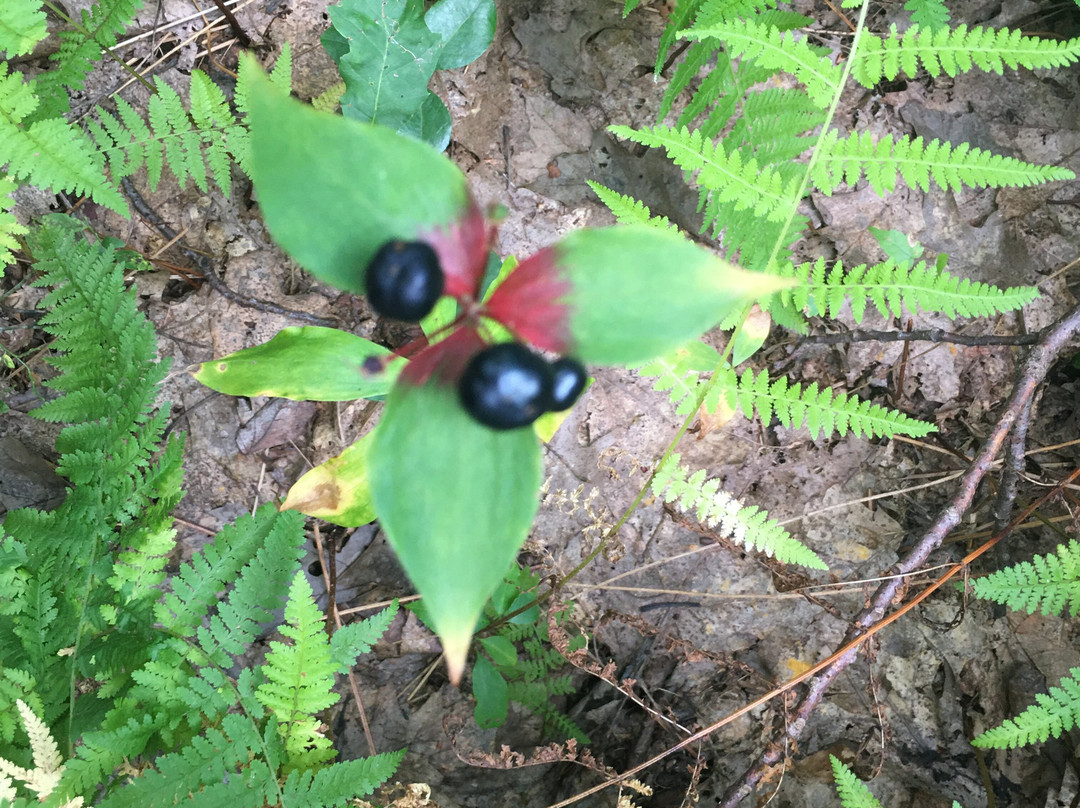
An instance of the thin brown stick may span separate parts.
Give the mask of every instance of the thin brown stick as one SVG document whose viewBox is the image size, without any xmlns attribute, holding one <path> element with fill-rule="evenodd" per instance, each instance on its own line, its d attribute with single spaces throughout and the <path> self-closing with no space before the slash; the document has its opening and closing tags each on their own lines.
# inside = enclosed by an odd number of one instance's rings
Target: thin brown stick
<svg viewBox="0 0 1080 808">
<path fill-rule="evenodd" d="M 897 342 L 923 341 L 941 343 L 952 343 L 969 346 L 1018 346 L 1038 344 L 1042 338 L 1043 332 L 1014 335 L 977 335 L 948 332 L 940 328 L 906 331 L 880 331 L 859 329 L 843 332 L 802 336 L 799 340 L 799 344 L 847 344 L 864 341 Z"/>
</svg>

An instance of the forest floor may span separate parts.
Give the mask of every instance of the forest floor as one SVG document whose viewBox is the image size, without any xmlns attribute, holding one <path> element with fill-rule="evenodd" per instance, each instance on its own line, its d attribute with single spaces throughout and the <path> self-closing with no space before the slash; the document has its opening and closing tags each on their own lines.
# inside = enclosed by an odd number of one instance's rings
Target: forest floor
<svg viewBox="0 0 1080 808">
<path fill-rule="evenodd" d="M 860 394 L 934 423 L 940 431 L 927 441 L 814 439 L 806 432 L 737 418 L 720 427 L 693 429 L 678 448 L 688 466 L 705 469 L 745 503 L 763 507 L 830 564 L 827 574 L 806 574 L 744 552 L 658 501 L 646 499 L 618 534 L 617 552 L 592 564 L 571 586 L 574 624 L 590 635 L 589 657 L 633 679 L 644 702 L 688 729 L 709 725 L 832 653 L 872 586 L 953 495 L 956 475 L 978 448 L 1012 386 L 1020 348 L 918 343 L 808 344 L 775 328 L 758 366 L 785 369 L 791 379 Z M 827 756 L 842 756 L 890 808 L 1005 805 L 1036 807 L 1075 804 L 1080 780 L 1071 738 L 1009 753 L 977 753 L 969 739 L 1026 705 L 1080 662 L 1080 622 L 997 611 L 948 587 L 877 638 L 831 688 L 788 758 L 745 804 L 797 808 L 838 805 Z M 697 232 L 696 194 L 661 155 L 630 149 L 606 132 L 607 125 L 652 125 L 666 81 L 651 74 L 666 8 L 652 2 L 624 19 L 615 0 L 504 0 L 493 46 L 465 69 L 437 74 L 434 86 L 455 119 L 449 155 L 464 169 L 480 202 L 507 206 L 496 250 L 526 256 L 574 229 L 613 221 L 585 183 L 590 179 L 639 197 L 657 213 Z M 226 397 L 199 386 L 185 369 L 268 339 L 293 320 L 241 305 L 164 268 L 133 280 L 173 367 L 164 394 L 187 437 L 180 545 L 187 557 L 223 524 L 262 502 L 279 499 L 305 470 L 339 453 L 377 420 L 377 407 L 363 401 L 339 405 Z M 1021 314 L 968 324 L 917 314 L 910 323 L 980 334 L 1017 334 L 1040 329 L 1076 303 L 1077 272 L 1059 272 L 1076 258 L 1080 235 L 1076 182 L 1025 189 L 926 193 L 903 186 L 884 201 L 864 186 L 810 199 L 805 209 L 815 227 L 801 250 L 853 265 L 882 258 L 868 226 L 902 230 L 934 254 L 947 253 L 952 273 L 1001 286 L 1038 285 L 1044 296 Z M 403 797 L 398 804 L 470 808 L 495 805 L 548 806 L 600 781 L 596 773 L 567 762 L 503 770 L 466 765 L 461 758 L 508 747 L 526 753 L 549 740 L 537 718 L 515 711 L 502 729 L 480 731 L 471 720 L 471 696 L 446 682 L 431 636 L 403 611 L 378 649 L 356 667 L 375 748 L 410 750 L 396 780 L 430 785 L 430 803 Z M 554 574 L 571 570 L 632 501 L 681 421 L 666 396 L 631 370 L 603 370 L 547 448 L 548 493 L 526 550 Z M 1080 169 L 1080 67 L 922 80 L 846 95 L 837 122 L 842 127 L 961 141 L 1025 160 Z M 272 244 L 240 175 L 230 197 L 164 184 L 144 199 L 194 248 L 210 254 L 224 283 L 240 294 L 338 320 L 348 331 L 395 346 L 409 335 L 374 318 L 363 301 L 314 282 Z M 642 774 L 655 793 L 639 804 L 659 808 L 687 804 L 692 769 L 704 762 L 696 792 L 707 806 L 752 762 L 785 719 L 785 702 L 777 699 Z M 623 772 L 684 737 L 603 682 L 578 673 L 578 691 L 562 703 L 605 765 Z M 242 4 L 236 15 L 269 66 L 286 40 L 294 47 L 296 94 L 306 101 L 338 79 L 317 38 L 328 25 L 325 0 L 261 0 Z M 181 89 L 192 66 L 226 83 L 236 47 L 206 55 L 205 18 L 170 25 L 198 9 L 190 0 L 162 0 L 139 15 L 139 30 L 157 32 L 124 52 L 147 56 L 190 38 L 155 74 Z M 346 531 L 323 524 L 322 534 L 337 541 L 339 609 L 376 604 L 411 591 L 376 525 Z M 8 478 L 4 507 L 44 501 L 61 492 L 47 465 L 50 429 L 24 415 L 33 402 L 14 391 L 4 398 L 15 407 L 0 429 L 0 475 Z M 1026 33 L 1074 37 L 1079 19 L 1071 2 L 950 2 L 955 22 L 1019 27 Z M 1044 388 L 1033 423 L 1032 449 L 1077 437 L 1076 376 L 1063 367 Z M 143 220 L 102 213 L 95 225 L 148 255 L 186 267 L 190 262 Z M 1028 499 L 1079 462 L 1076 446 L 1032 456 L 1021 497 Z M 989 489 L 932 563 L 954 561 L 979 540 L 991 522 Z M 986 569 L 1052 550 L 1061 536 L 1043 527 L 1012 534 Z M 334 731 L 346 758 L 369 753 L 354 701 L 347 695 Z M 824 3 L 797 3 L 828 34 L 844 27 Z M 85 91 L 88 104 L 116 91 L 119 77 L 105 69 Z M 871 14 L 877 31 L 902 14 L 899 2 Z M 19 209 L 29 216 L 54 202 L 23 195 Z M 872 315 L 863 327 L 896 330 L 910 325 Z M 578 803 L 615 806 L 617 788 Z"/>
</svg>

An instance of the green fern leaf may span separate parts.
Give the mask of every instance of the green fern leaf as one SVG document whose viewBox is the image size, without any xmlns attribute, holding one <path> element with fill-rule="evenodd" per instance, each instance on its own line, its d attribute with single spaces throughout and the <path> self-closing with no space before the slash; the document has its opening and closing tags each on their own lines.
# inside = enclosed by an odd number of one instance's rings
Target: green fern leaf
<svg viewBox="0 0 1080 808">
<path fill-rule="evenodd" d="M 620 224 L 648 224 L 663 229 L 678 231 L 677 226 L 671 223 L 665 216 L 652 216 L 650 210 L 642 202 L 627 195 L 620 194 L 592 180 L 586 180 L 589 186 L 609 209 Z"/>
<path fill-rule="evenodd" d="M 907 0 L 904 7 L 906 11 L 911 12 L 912 22 L 927 30 L 934 31 L 947 27 L 950 20 L 950 12 L 941 0 Z"/>
<path fill-rule="evenodd" d="M 302 517 L 290 511 L 282 512 L 280 519 L 274 508 L 268 506 L 259 509 L 252 515 L 243 517 L 225 528 L 173 577 L 171 591 L 165 594 L 156 611 L 156 619 L 170 631 L 184 637 L 191 637 L 201 625 L 210 608 L 219 602 L 218 593 L 227 586 L 264 546 L 288 553 L 292 557 L 298 557 L 298 548 L 302 540 Z"/>
<path fill-rule="evenodd" d="M 863 86 L 871 88 L 883 79 L 891 81 L 901 74 L 914 78 L 920 64 L 933 78 L 943 74 L 951 76 L 977 68 L 989 72 L 1002 73 L 1005 66 L 1015 69 L 1022 66 L 1031 69 L 1066 66 L 1080 58 L 1080 37 L 1065 41 L 1047 40 L 1024 36 L 1017 30 L 959 26 L 955 29 L 943 28 L 932 30 L 913 25 L 900 35 L 894 23 L 884 38 L 864 31 L 861 46 L 853 58 L 852 75 Z"/>
<path fill-rule="evenodd" d="M 699 40 L 713 38 L 721 41 L 731 55 L 751 59 L 767 69 L 784 71 L 793 74 L 806 86 L 809 97 L 820 108 L 827 108 L 838 91 L 842 70 L 809 44 L 805 38 L 797 39 L 792 32 L 783 32 L 776 26 L 745 20 L 734 20 L 724 24 L 711 26 L 696 25 L 680 34 L 684 38 Z"/>
<path fill-rule="evenodd" d="M 293 641 L 290 645 L 271 640 L 263 671 L 268 681 L 256 690 L 257 699 L 275 715 L 290 768 L 307 769 L 332 760 L 336 755 L 331 740 L 322 733 L 316 714 L 336 703 L 340 696 L 333 691 L 334 677 L 337 667 L 332 660 L 324 626 L 323 617 L 314 601 L 311 588 L 304 574 L 300 571 L 293 580 L 285 610 L 285 622 L 280 632 Z"/>
<path fill-rule="evenodd" d="M 118 34 L 122 33 L 143 5 L 143 0 L 100 0 L 88 10 L 83 10 L 76 28 L 61 31 L 59 49 L 50 57 L 55 67 L 40 74 L 35 80 L 35 91 L 42 102 L 36 116 L 36 120 L 55 119 L 70 111 L 69 92 L 74 93 L 82 90 L 86 76 L 101 58 L 103 50 L 115 46 Z"/>
<path fill-rule="evenodd" d="M 127 212 L 126 202 L 105 178 L 101 161 L 83 132 L 60 118 L 45 119 L 28 124 L 24 122 L 39 108 L 31 85 L 24 83 L 22 74 L 18 72 L 8 73 L 6 63 L 0 63 L 0 154 L 7 163 L 7 176 L 12 180 L 28 182 L 45 189 L 64 190 L 88 196 L 96 202 L 125 216 Z"/>
<path fill-rule="evenodd" d="M 398 609 L 396 600 L 392 605 L 369 618 L 345 625 L 335 631 L 330 640 L 330 654 L 337 672 L 346 673 L 360 655 L 369 652 L 378 640 L 385 632 L 396 615 Z"/>
<path fill-rule="evenodd" d="M 845 271 L 841 261 L 829 267 L 822 258 L 814 263 L 783 267 L 776 273 L 788 277 L 796 277 L 805 283 L 779 294 L 780 299 L 795 308 L 812 314 L 837 318 L 845 302 L 850 302 L 855 323 L 862 323 L 869 302 L 885 317 L 900 317 L 906 311 L 914 313 L 919 310 L 944 313 L 951 318 L 986 316 L 1019 309 L 1039 296 L 1037 287 L 1012 287 L 1005 289 L 956 277 L 921 262 L 912 267 L 901 266 L 891 261 L 871 266 L 859 265 Z"/>
<path fill-rule="evenodd" d="M 37 44 L 47 36 L 46 17 L 42 9 L 40 0 L 6 0 L 0 7 L 0 52 L 7 52 L 8 56 L 12 57 L 30 53 Z"/>
<path fill-rule="evenodd" d="M 721 203 L 731 202 L 737 210 L 751 209 L 757 215 L 776 221 L 785 220 L 796 186 L 792 183 L 785 184 L 780 173 L 769 167 L 760 167 L 755 159 L 746 160 L 739 151 L 726 152 L 722 144 L 713 144 L 704 139 L 700 131 L 691 131 L 686 128 L 676 129 L 662 125 L 638 130 L 623 126 L 609 126 L 609 131 L 618 136 L 646 146 L 663 148 L 674 163 L 690 174 L 697 172 L 697 182 L 709 191 L 712 198 Z"/>
<path fill-rule="evenodd" d="M 292 772 L 282 786 L 281 803 L 292 808 L 336 808 L 371 793 L 393 774 L 406 753 L 402 750 L 344 762 L 316 771 Z"/>
<path fill-rule="evenodd" d="M 1059 687 L 1050 687 L 1048 694 L 1036 694 L 1036 704 L 1030 706 L 1012 719 L 1007 719 L 999 726 L 986 731 L 971 741 L 973 745 L 980 748 L 1010 749 L 1038 742 L 1044 742 L 1051 737 L 1057 738 L 1074 727 L 1080 714 L 1080 668 L 1071 668 L 1069 676 L 1062 679 Z"/>
<path fill-rule="evenodd" d="M 1043 182 L 1075 178 L 1070 170 L 1054 166 L 1038 166 L 962 144 L 955 146 L 935 140 L 926 145 L 921 137 L 895 141 L 890 134 L 876 141 L 870 133 L 854 133 L 841 140 L 835 131 L 831 131 L 823 142 L 811 178 L 816 188 L 829 195 L 844 182 L 853 186 L 864 173 L 874 191 L 879 194 L 894 191 L 898 173 L 909 186 L 928 191 L 931 180 L 943 189 L 958 192 L 964 187 L 1024 187 Z"/>
<path fill-rule="evenodd" d="M 1039 612 L 1045 615 L 1059 615 L 1066 606 L 1071 617 L 1080 616 L 1080 544 L 1074 539 L 1057 547 L 1055 554 L 1034 557 L 1031 562 L 1022 562 L 972 581 L 975 596 L 1006 605 L 1010 608 L 1032 613 Z"/>
<path fill-rule="evenodd" d="M 152 808 L 156 806 L 173 806 L 198 795 L 200 804 L 216 804 L 226 795 L 231 805 L 254 806 L 277 803 L 278 789 L 274 774 L 261 759 L 263 739 L 245 715 L 232 714 L 224 717 L 220 729 L 210 728 L 180 751 L 161 756 L 154 761 L 154 766 L 99 803 L 102 808 Z"/>
<path fill-rule="evenodd" d="M 638 367 L 637 372 L 642 378 L 657 378 L 652 389 L 668 392 L 670 400 L 676 407 L 676 413 L 680 415 L 688 415 L 693 408 L 700 385 L 699 374 L 706 371 L 712 371 L 719 365 L 720 355 L 714 348 L 696 340 L 665 356 L 659 357 Z"/>
<path fill-rule="evenodd" d="M 843 808 L 882 808 L 880 802 L 874 797 L 865 784 L 860 781 L 850 769 L 834 756 L 830 755 L 830 759 L 837 791 Z"/>
<path fill-rule="evenodd" d="M 669 503 L 676 503 L 685 511 L 696 514 L 699 521 L 748 549 L 755 549 L 786 563 L 793 563 L 816 569 L 827 569 L 826 565 L 815 553 L 793 537 L 759 508 L 743 506 L 741 502 L 719 488 L 719 479 L 707 479 L 704 469 L 691 474 L 687 468 L 679 464 L 680 455 L 672 453 L 654 473 L 651 487 L 654 494 Z"/>
<path fill-rule="evenodd" d="M 27 234 L 27 229 L 21 225 L 11 212 L 15 205 L 14 200 L 9 196 L 17 187 L 15 183 L 4 174 L 0 174 L 0 278 L 2 278 L 4 268 L 14 260 L 13 252 L 22 249 L 17 237 Z"/>
<path fill-rule="evenodd" d="M 718 383 L 730 409 L 740 408 L 749 418 L 755 410 L 764 423 L 769 423 L 774 416 L 787 428 L 807 428 L 815 440 L 821 435 L 854 433 L 859 436 L 890 437 L 899 433 L 919 437 L 936 430 L 932 425 L 852 396 L 835 393 L 829 388 L 819 391 L 815 383 L 806 387 L 790 385 L 784 376 L 771 382 L 765 369 L 756 375 L 749 367 L 737 380 L 734 370 L 726 370 Z"/>
</svg>

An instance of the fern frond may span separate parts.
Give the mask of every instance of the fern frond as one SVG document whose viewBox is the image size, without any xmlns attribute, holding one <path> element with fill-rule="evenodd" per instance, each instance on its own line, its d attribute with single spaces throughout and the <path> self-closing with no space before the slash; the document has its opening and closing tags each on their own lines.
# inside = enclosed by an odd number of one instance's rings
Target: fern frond
<svg viewBox="0 0 1080 808">
<path fill-rule="evenodd" d="M 1048 181 L 1071 179 L 1075 176 L 1071 170 L 1054 166 L 1039 166 L 963 144 L 957 146 L 934 139 L 928 144 L 921 138 L 894 140 L 891 134 L 877 140 L 868 132 L 854 133 L 841 140 L 835 131 L 830 131 L 822 143 L 811 177 L 813 185 L 829 196 L 844 182 L 852 186 L 864 175 L 877 194 L 894 191 L 898 173 L 909 186 L 928 192 L 931 180 L 942 189 L 957 192 L 964 187 L 1024 187 Z"/>
<path fill-rule="evenodd" d="M 263 507 L 227 526 L 172 578 L 171 591 L 165 594 L 155 612 L 156 620 L 170 631 L 184 637 L 191 637 L 202 624 L 211 607 L 219 602 L 219 594 L 264 547 L 296 557 L 302 540 L 302 517 L 291 517 L 292 512 L 283 512 L 281 519 L 272 507 Z"/>
<path fill-rule="evenodd" d="M 920 64 L 933 78 L 943 74 L 951 76 L 977 68 L 989 72 L 1002 73 L 1005 66 L 1015 69 L 1021 67 L 1032 69 L 1066 66 L 1080 58 L 1080 37 L 1066 41 L 1048 40 L 1023 36 L 1019 30 L 959 26 L 953 29 L 945 27 L 933 30 L 913 25 L 900 35 L 894 23 L 885 37 L 864 32 L 859 51 L 854 55 L 851 74 L 862 86 L 871 88 L 883 79 L 892 80 L 902 74 L 914 78 Z"/>
<path fill-rule="evenodd" d="M 231 714 L 224 717 L 220 729 L 211 727 L 179 751 L 159 757 L 154 761 L 154 767 L 145 771 L 99 803 L 102 808 L 150 808 L 154 806 L 172 806 L 198 795 L 200 804 L 216 805 L 220 804 L 247 805 L 278 804 L 279 792 L 274 774 L 262 759 L 263 739 L 255 727 L 246 716 Z"/>
<path fill-rule="evenodd" d="M 755 410 L 764 423 L 769 423 L 774 416 L 787 428 L 807 428 L 815 440 L 821 435 L 854 433 L 859 436 L 890 437 L 899 433 L 919 437 L 936 430 L 933 425 L 854 397 L 832 392 L 831 387 L 819 391 L 816 382 L 807 386 L 791 386 L 785 376 L 770 382 L 766 369 L 755 375 L 750 367 L 736 380 L 735 370 L 729 369 L 723 373 L 718 384 L 731 410 L 737 407 L 749 418 Z"/>
<path fill-rule="evenodd" d="M 1024 561 L 997 571 L 985 577 L 971 581 L 975 597 L 1006 605 L 1012 609 L 1033 613 L 1037 611 L 1045 615 L 1059 615 L 1066 606 L 1071 617 L 1080 616 L 1080 543 L 1073 539 L 1067 544 L 1058 545 L 1055 554 L 1034 557 L 1031 562 Z"/>
<path fill-rule="evenodd" d="M 664 356 L 659 357 L 638 367 L 637 372 L 642 378 L 657 378 L 652 389 L 668 392 L 670 400 L 676 406 L 677 415 L 688 415 L 693 408 L 699 386 L 699 373 L 717 368 L 721 355 L 709 346 L 696 340 Z"/>
<path fill-rule="evenodd" d="M 736 210 L 749 209 L 759 216 L 778 221 L 786 218 L 796 186 L 785 184 L 780 173 L 771 167 L 760 167 L 755 159 L 746 160 L 738 150 L 727 152 L 722 144 L 713 144 L 706 140 L 700 131 L 691 131 L 685 127 L 677 129 L 661 125 L 655 127 L 637 130 L 623 126 L 613 126 L 608 129 L 617 136 L 651 147 L 663 148 L 674 163 L 690 174 L 697 173 L 696 182 L 710 191 L 710 195 L 720 203 L 733 203 Z"/>
<path fill-rule="evenodd" d="M 1036 694 L 1036 704 L 1030 706 L 1014 718 L 1005 720 L 1002 724 L 983 733 L 971 741 L 973 745 L 980 748 L 1010 749 L 1038 742 L 1044 742 L 1050 737 L 1057 738 L 1074 727 L 1080 714 L 1080 668 L 1071 668 L 1070 675 L 1060 680 L 1060 687 L 1051 687 L 1047 694 Z"/>
<path fill-rule="evenodd" d="M 357 657 L 368 652 L 385 632 L 396 615 L 398 609 L 396 601 L 387 608 L 369 618 L 345 625 L 336 630 L 330 640 L 330 655 L 337 672 L 344 673 L 355 664 Z"/>
<path fill-rule="evenodd" d="M 52 793 L 62 775 L 64 766 L 55 741 L 48 727 L 21 698 L 15 703 L 31 745 L 34 768 L 28 769 L 18 766 L 4 758 L 0 758 L 0 774 L 21 782 L 30 790 L 39 795 L 39 799 L 43 799 Z"/>
<path fill-rule="evenodd" d="M 316 714 L 336 703 L 340 697 L 333 691 L 334 677 L 337 667 L 332 660 L 321 613 L 314 601 L 311 588 L 303 572 L 298 572 L 293 581 L 285 608 L 285 622 L 281 629 L 282 634 L 293 641 L 290 645 L 271 640 L 263 671 L 268 681 L 257 688 L 256 695 L 260 702 L 274 714 L 290 768 L 310 768 L 332 760 L 336 755 L 331 740 L 322 732 Z"/>
<path fill-rule="evenodd" d="M 402 750 L 339 763 L 317 771 L 295 771 L 289 775 L 282 787 L 281 803 L 295 808 L 337 808 L 356 798 L 370 794 L 392 775 L 406 753 Z"/>
<path fill-rule="evenodd" d="M 59 49 L 49 58 L 56 66 L 38 75 L 35 80 L 35 91 L 42 103 L 35 116 L 37 120 L 57 119 L 70 110 L 69 92 L 74 93 L 83 89 L 86 76 L 101 58 L 103 50 L 115 46 L 118 34 L 122 33 L 143 5 L 143 0 L 100 0 L 93 6 L 82 13 L 74 28 L 61 31 Z"/>
<path fill-rule="evenodd" d="M 0 7 L 0 52 L 6 52 L 9 57 L 18 56 L 32 52 L 37 43 L 47 36 L 46 17 L 39 0 L 6 0 Z"/>
<path fill-rule="evenodd" d="M 805 38 L 797 38 L 791 31 L 781 31 L 779 27 L 748 20 L 733 20 L 719 25 L 697 25 L 680 33 L 681 37 L 697 40 L 717 38 L 731 55 L 751 59 L 764 68 L 791 73 L 806 86 L 809 97 L 819 108 L 826 109 L 838 91 L 842 70 L 818 49 L 811 46 Z"/>
<path fill-rule="evenodd" d="M 904 267 L 890 261 L 870 266 L 860 265 L 845 271 L 841 261 L 828 266 L 823 258 L 813 263 L 783 267 L 776 273 L 805 281 L 800 286 L 780 293 L 781 299 L 795 308 L 812 314 L 836 318 L 846 300 L 850 304 L 855 323 L 862 323 L 869 302 L 885 317 L 903 315 L 905 310 L 914 313 L 919 310 L 944 313 L 951 318 L 987 316 L 1019 309 L 1039 296 L 1037 287 L 1011 287 L 1005 289 L 953 276 L 922 261 L 912 267 Z"/>
<path fill-rule="evenodd" d="M 126 202 L 105 178 L 101 161 L 85 134 L 59 117 L 27 123 L 27 119 L 40 110 L 32 85 L 25 83 L 20 72 L 8 73 L 7 63 L 0 63 L 0 154 L 7 164 L 6 173 L 11 180 L 27 182 L 45 188 L 88 196 L 94 201 L 123 215 L 127 212 Z"/>
<path fill-rule="evenodd" d="M 935 31 L 947 27 L 950 20 L 950 12 L 941 0 L 907 0 L 904 6 L 905 10 L 911 13 L 912 22 L 926 30 Z"/>
<path fill-rule="evenodd" d="M 880 802 L 874 797 L 865 784 L 860 781 L 850 769 L 834 756 L 830 754 L 830 757 L 835 783 L 843 808 L 882 808 Z"/>
<path fill-rule="evenodd" d="M 28 233 L 27 228 L 21 225 L 11 212 L 15 205 L 15 201 L 9 196 L 18 186 L 5 174 L 0 174 L 0 278 L 3 277 L 4 268 L 14 260 L 13 251 L 18 251 L 21 247 L 17 237 Z"/>
<path fill-rule="evenodd" d="M 661 216 L 653 216 L 649 208 L 640 201 L 628 196 L 614 191 L 592 180 L 586 180 L 589 186 L 616 218 L 620 224 L 647 224 L 662 229 L 678 231 L 678 227 L 669 221 L 667 217 Z"/>
<path fill-rule="evenodd" d="M 693 473 L 679 463 L 680 455 L 672 453 L 656 471 L 651 486 L 653 493 L 668 503 L 677 503 L 683 510 L 695 514 L 699 521 L 726 537 L 748 549 L 755 549 L 786 563 L 793 563 L 816 569 L 827 569 L 826 565 L 815 553 L 793 537 L 759 508 L 746 506 L 726 492 L 720 490 L 720 481 L 716 478 L 707 479 L 703 469 Z"/>
</svg>

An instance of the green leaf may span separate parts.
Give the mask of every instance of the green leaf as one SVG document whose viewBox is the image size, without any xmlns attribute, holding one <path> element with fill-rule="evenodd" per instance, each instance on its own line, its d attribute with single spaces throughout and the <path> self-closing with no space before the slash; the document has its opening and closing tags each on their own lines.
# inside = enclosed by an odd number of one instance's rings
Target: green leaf
<svg viewBox="0 0 1080 808">
<path fill-rule="evenodd" d="M 899 266 L 910 269 L 922 255 L 924 251 L 922 245 L 912 241 L 907 235 L 897 230 L 884 230 L 871 226 L 867 229 L 881 247 L 887 258 Z"/>
<path fill-rule="evenodd" d="M 437 69 L 450 69 L 462 67 L 479 58 L 491 43 L 496 29 L 496 8 L 493 0 L 440 0 L 425 14 L 425 21 L 429 29 L 440 36 L 442 40 L 441 50 L 438 55 Z"/>
<path fill-rule="evenodd" d="M 253 69 L 249 95 L 252 160 L 251 171 L 265 221 L 273 237 L 292 257 L 321 280 L 348 291 L 363 293 L 363 270 L 378 248 L 392 238 L 413 239 L 453 228 L 469 214 L 472 202 L 462 171 L 430 147 L 380 126 L 366 125 L 314 109 L 291 99 L 273 86 L 261 71 Z M 449 285 L 457 266 L 440 252 Z"/>
<path fill-rule="evenodd" d="M 31 52 L 37 43 L 47 36 L 46 17 L 39 3 L 32 0 L 8 0 L 0 5 L 0 52 L 6 51 L 9 57 L 19 56 Z"/>
<path fill-rule="evenodd" d="M 295 510 L 346 527 L 355 527 L 371 523 L 375 518 L 368 476 L 368 454 L 373 438 L 373 432 L 359 439 L 340 455 L 325 462 L 305 473 L 290 489 L 285 500 L 280 506 L 281 510 Z"/>
<path fill-rule="evenodd" d="M 537 509 L 542 466 L 539 444 L 531 428 L 497 432 L 479 424 L 461 409 L 455 390 L 435 380 L 419 387 L 399 381 L 389 396 L 384 416 L 377 427 L 369 461 L 370 484 L 376 511 L 390 543 L 410 578 L 424 599 L 434 629 L 442 641 L 452 681 L 459 682 L 474 629 L 486 602 L 505 577 L 526 537 Z"/>
<path fill-rule="evenodd" d="M 480 644 L 491 657 L 495 664 L 506 667 L 513 666 L 518 660 L 517 650 L 512 641 L 500 635 L 480 639 Z"/>
<path fill-rule="evenodd" d="M 360 655 L 368 652 L 388 628 L 398 612 L 398 605 L 396 599 L 389 607 L 366 619 L 345 625 L 335 631 L 330 640 L 331 658 L 337 664 L 339 673 L 346 673 Z"/>
<path fill-rule="evenodd" d="M 331 328 L 304 326 L 285 328 L 268 342 L 201 364 L 193 376 L 199 382 L 222 393 L 239 396 L 273 396 L 297 400 L 342 401 L 386 395 L 405 361 L 394 360 L 384 369 L 380 361 L 367 368 L 364 361 L 370 358 L 381 359 L 391 354 L 388 349 L 351 333 Z"/>
<path fill-rule="evenodd" d="M 505 281 L 488 302 L 488 311 L 522 338 L 542 348 L 569 353 L 586 363 L 615 364 L 642 362 L 675 349 L 697 337 L 751 301 L 791 284 L 773 276 L 746 272 L 676 234 L 643 224 L 577 231 L 522 263 Z"/>
<path fill-rule="evenodd" d="M 507 717 L 508 703 L 508 691 L 507 682 L 492 663 L 483 657 L 478 657 L 473 670 L 473 694 L 476 699 L 474 714 L 478 726 L 485 729 L 501 726 Z"/>
</svg>

